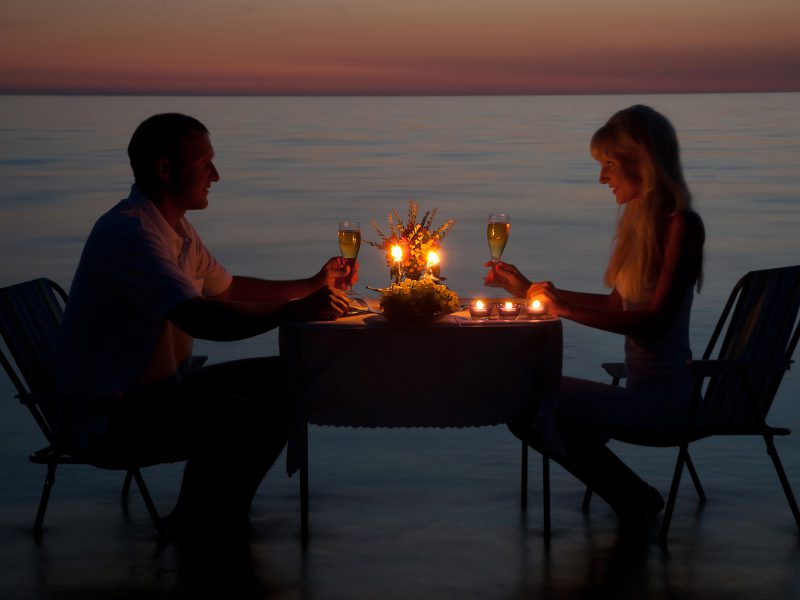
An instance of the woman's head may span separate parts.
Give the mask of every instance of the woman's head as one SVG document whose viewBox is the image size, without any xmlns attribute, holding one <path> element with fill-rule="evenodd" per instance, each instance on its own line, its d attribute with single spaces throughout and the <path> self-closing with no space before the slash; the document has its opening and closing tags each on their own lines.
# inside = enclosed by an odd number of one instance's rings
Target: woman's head
<svg viewBox="0 0 800 600">
<path fill-rule="evenodd" d="M 660 214 L 669 214 L 688 208 L 690 204 L 690 195 L 682 173 L 678 141 L 674 128 L 667 118 L 648 106 L 635 105 L 615 113 L 593 136 L 590 145 L 593 157 L 601 163 L 601 183 L 614 183 L 615 171 L 627 186 L 619 195 L 613 186 L 619 204 L 624 204 L 633 200 L 656 202 Z"/>
<path fill-rule="evenodd" d="M 662 236 L 667 217 L 691 208 L 691 196 L 683 176 L 676 133 L 668 119 L 648 106 L 636 105 L 617 112 L 593 135 L 590 146 L 593 157 L 601 163 L 600 182 L 610 186 L 619 204 L 625 206 L 618 223 L 614 247 L 605 276 L 606 285 L 617 288 L 624 297 L 636 300 L 645 300 L 656 279 L 663 259 Z"/>
</svg>

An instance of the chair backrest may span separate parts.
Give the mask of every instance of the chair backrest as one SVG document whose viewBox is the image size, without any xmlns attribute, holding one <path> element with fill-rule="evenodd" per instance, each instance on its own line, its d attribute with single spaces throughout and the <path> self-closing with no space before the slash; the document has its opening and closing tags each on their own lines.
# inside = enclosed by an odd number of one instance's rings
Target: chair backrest
<svg viewBox="0 0 800 600">
<path fill-rule="evenodd" d="M 22 400 L 30 393 L 45 393 L 55 391 L 57 380 L 57 360 L 59 339 L 67 295 L 59 285 L 48 279 L 40 278 L 0 289 L 0 333 L 10 356 L 0 350 L 0 361 L 16 388 Z M 29 402 L 25 402 L 48 438 L 52 436 L 52 425 L 56 409 L 42 402 L 35 406 Z"/>
<path fill-rule="evenodd" d="M 784 360 L 790 361 L 800 336 L 798 313 L 800 309 L 800 265 L 748 272 L 734 287 L 704 354 L 703 359 L 715 358 L 719 360 L 769 362 Z M 718 424 L 762 426 L 780 384 L 785 371 L 753 367 L 747 369 L 747 386 L 739 374 L 711 377 L 704 397 L 707 414 Z M 725 334 L 717 350 L 717 343 L 724 330 Z"/>
</svg>

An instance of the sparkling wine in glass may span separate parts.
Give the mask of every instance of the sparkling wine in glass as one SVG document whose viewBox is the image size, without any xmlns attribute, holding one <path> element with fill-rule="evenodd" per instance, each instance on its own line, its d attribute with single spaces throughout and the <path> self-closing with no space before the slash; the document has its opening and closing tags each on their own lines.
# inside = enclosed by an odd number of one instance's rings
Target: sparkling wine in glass
<svg viewBox="0 0 800 600">
<path fill-rule="evenodd" d="M 510 220 L 508 214 L 504 213 L 493 213 L 489 215 L 487 223 L 487 239 L 492 260 L 495 264 L 499 262 L 507 243 L 510 229 Z M 493 287 L 499 287 L 499 284 L 487 284 Z"/>
<path fill-rule="evenodd" d="M 361 239 L 360 223 L 356 221 L 344 221 L 339 223 L 338 240 L 341 255 L 352 268 L 357 258 L 360 247 Z"/>
<path fill-rule="evenodd" d="M 489 216 L 487 224 L 487 239 L 491 255 L 492 262 L 499 262 L 508 240 L 510 225 L 509 215 L 503 213 L 494 213 Z"/>
</svg>

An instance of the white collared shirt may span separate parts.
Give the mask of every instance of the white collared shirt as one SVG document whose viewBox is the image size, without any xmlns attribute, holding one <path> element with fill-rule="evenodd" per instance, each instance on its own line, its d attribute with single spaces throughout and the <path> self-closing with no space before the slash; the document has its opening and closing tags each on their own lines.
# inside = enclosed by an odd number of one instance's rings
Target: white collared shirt
<svg viewBox="0 0 800 600">
<path fill-rule="evenodd" d="M 167 312 L 181 303 L 200 295 L 213 296 L 224 292 L 232 283 L 232 276 L 210 254 L 189 222 L 183 217 L 180 222 L 180 234 L 169 225 L 154 204 L 134 185 L 129 196 L 101 217 L 90 233 L 71 287 L 63 325 L 62 348 L 59 364 L 59 390 L 72 394 L 89 393 L 112 394 L 129 390 L 138 386 L 179 376 L 181 368 L 191 356 L 192 338 L 165 319 Z M 95 415 L 92 431 L 99 433 L 105 426 L 103 415 Z M 84 419 L 75 419 L 82 407 L 71 407 L 69 423 Z"/>
</svg>

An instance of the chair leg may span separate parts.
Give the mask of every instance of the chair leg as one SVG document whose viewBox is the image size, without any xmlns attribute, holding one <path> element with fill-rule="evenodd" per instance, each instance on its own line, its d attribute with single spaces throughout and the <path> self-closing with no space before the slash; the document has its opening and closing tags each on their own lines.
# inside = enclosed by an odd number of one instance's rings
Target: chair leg
<svg viewBox="0 0 800 600">
<path fill-rule="evenodd" d="M 526 512 L 527 506 L 528 480 L 528 445 L 524 440 L 521 444 L 521 465 L 520 488 L 520 496 L 521 510 Z"/>
<path fill-rule="evenodd" d="M 131 470 L 127 470 L 126 474 L 121 492 L 121 496 L 126 499 L 129 495 L 131 484 L 133 477 Z"/>
<path fill-rule="evenodd" d="M 702 504 L 707 500 L 706 495 L 703 488 L 698 475 L 695 468 L 687 449 L 685 457 L 686 466 L 693 482 L 696 491 Z"/>
<path fill-rule="evenodd" d="M 542 453 L 543 463 L 542 473 L 543 481 L 543 517 L 544 535 L 545 543 L 549 545 L 551 536 L 550 486 L 550 469 L 549 471 L 550 462 L 547 453 Z"/>
<path fill-rule="evenodd" d="M 666 506 L 662 520 L 659 535 L 659 540 L 662 544 L 666 544 L 667 537 L 679 487 L 683 466 L 688 455 L 688 444 L 684 444 L 680 446 Z"/>
<path fill-rule="evenodd" d="M 156 509 L 139 469 L 131 469 L 129 472 L 135 480 L 141 495 L 159 536 L 164 534 L 162 523 L 159 515 Z"/>
<path fill-rule="evenodd" d="M 590 504 L 593 493 L 591 487 L 587 486 L 584 495 L 582 503 L 582 510 L 584 513 L 588 513 L 590 508 Z"/>
<path fill-rule="evenodd" d="M 799 531 L 800 529 L 800 512 L 794 495 L 787 477 L 783 468 L 773 441 L 773 436 L 769 435 L 763 435 L 767 446 L 767 451 L 772 460 L 791 510 Z"/>
<path fill-rule="evenodd" d="M 44 519 L 52 487 L 55 482 L 55 476 L 57 465 L 56 463 L 48 463 L 47 468 L 47 472 L 37 512 L 33 529 L 33 533 L 36 535 L 40 535 L 42 531 Z"/>
<path fill-rule="evenodd" d="M 301 545 L 303 553 L 307 550 L 309 539 L 309 519 L 308 515 L 309 505 L 309 478 L 308 435 L 308 423 L 304 421 L 302 430 L 303 460 L 300 469 L 300 492 L 301 514 Z"/>
<path fill-rule="evenodd" d="M 300 484 L 301 506 L 301 541 L 303 553 L 307 550 L 309 538 L 309 521 L 308 517 L 309 501 L 308 468 L 307 459 L 300 469 Z"/>
</svg>

